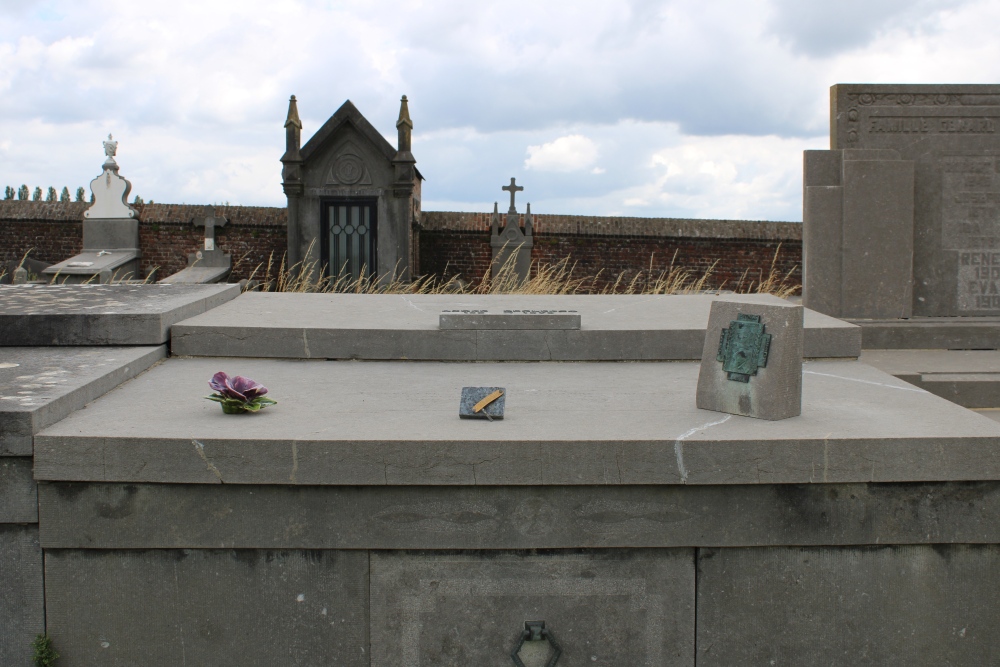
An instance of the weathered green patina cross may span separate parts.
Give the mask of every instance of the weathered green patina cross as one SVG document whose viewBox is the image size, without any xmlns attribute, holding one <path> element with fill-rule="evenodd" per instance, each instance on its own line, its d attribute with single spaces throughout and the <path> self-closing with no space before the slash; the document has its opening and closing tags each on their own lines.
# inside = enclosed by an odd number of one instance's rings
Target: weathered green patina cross
<svg viewBox="0 0 1000 667">
<path fill-rule="evenodd" d="M 723 369 L 728 375 L 729 380 L 747 383 L 751 377 L 757 374 L 759 368 L 766 367 L 772 335 L 765 333 L 765 326 L 758 315 L 739 314 L 736 320 L 731 321 L 728 329 L 722 329 L 717 357 L 717 361 L 723 362 Z"/>
</svg>

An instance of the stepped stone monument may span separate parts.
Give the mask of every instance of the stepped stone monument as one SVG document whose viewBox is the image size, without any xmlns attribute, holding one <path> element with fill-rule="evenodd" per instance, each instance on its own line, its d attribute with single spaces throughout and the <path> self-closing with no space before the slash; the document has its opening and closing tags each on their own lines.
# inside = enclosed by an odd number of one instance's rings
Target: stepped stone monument
<svg viewBox="0 0 1000 667">
<path fill-rule="evenodd" d="M 288 201 L 288 264 L 323 268 L 329 276 L 392 275 L 407 280 L 413 261 L 413 240 L 412 227 L 419 218 L 421 176 L 411 151 L 412 124 L 406 96 L 402 97 L 397 123 L 398 143 L 394 149 L 348 99 L 304 146 L 300 146 L 302 125 L 298 112 L 296 98 L 291 96 L 286 122 L 286 151 L 281 159 L 283 186 Z"/>
<path fill-rule="evenodd" d="M 524 190 L 523 186 L 518 186 L 512 176 L 510 184 L 501 188 L 510 193 L 510 204 L 502 230 L 500 226 L 500 217 L 496 201 L 491 220 L 491 247 L 492 251 L 491 274 L 494 279 L 505 266 L 510 265 L 510 269 L 519 282 L 525 282 L 529 277 L 531 262 L 531 250 L 533 246 L 533 221 L 529 202 L 522 229 L 519 223 L 519 217 L 515 205 L 516 192 Z"/>
<path fill-rule="evenodd" d="M 102 173 L 89 184 L 94 197 L 94 203 L 84 212 L 83 231 L 83 253 L 44 269 L 43 273 L 48 276 L 58 276 L 60 282 L 74 283 L 87 282 L 107 283 L 112 281 L 140 278 L 139 263 L 141 256 L 139 248 L 138 214 L 127 202 L 132 183 L 119 175 L 119 167 L 115 159 L 118 143 L 109 133 L 108 140 L 103 142 L 106 158 Z"/>
<path fill-rule="evenodd" d="M 891 322 L 865 323 L 866 347 L 998 347 L 999 337 L 984 341 L 983 331 L 956 333 L 940 329 L 941 322 L 929 318 L 957 317 L 1000 317 L 1000 98 L 1000 85 L 917 85 L 839 84 L 831 88 L 831 150 L 804 152 L 804 305 L 825 313 L 854 320 L 916 319 L 908 328 L 893 327 Z"/>
</svg>

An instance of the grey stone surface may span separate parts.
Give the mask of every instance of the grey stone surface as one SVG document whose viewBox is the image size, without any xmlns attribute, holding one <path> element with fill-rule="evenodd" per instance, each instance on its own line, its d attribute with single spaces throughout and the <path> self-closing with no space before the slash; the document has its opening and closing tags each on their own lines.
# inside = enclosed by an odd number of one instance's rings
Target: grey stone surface
<svg viewBox="0 0 1000 667">
<path fill-rule="evenodd" d="M 983 665 L 996 663 L 1000 654 L 1000 636 L 995 631 L 1000 611 L 1000 553 L 997 546 L 920 546 L 814 549 L 792 548 L 700 550 L 698 559 L 697 664 L 705 666 L 759 665 Z"/>
<path fill-rule="evenodd" d="M 458 364 L 427 362 L 373 362 L 171 359 L 35 436 L 35 477 L 40 480 L 128 481 L 269 484 L 570 484 L 688 484 L 987 480 L 1000 478 L 1000 425 L 856 361 L 832 361 L 804 363 L 802 416 L 773 422 L 698 410 L 694 404 L 698 367 L 696 363 L 598 364 Z M 205 398 L 208 379 L 219 370 L 251 377 L 265 384 L 278 404 L 258 414 L 226 415 Z M 490 425 L 455 417 L 455 401 L 463 386 L 504 386 L 509 391 L 504 422 Z M 172 399 L 164 403 L 162 387 L 170 387 Z"/>
<path fill-rule="evenodd" d="M 115 285 L 22 285 L 0 286 L 0 346 L 94 345 L 158 345 L 168 341 L 170 328 L 174 323 L 205 312 L 239 296 L 240 285 L 178 285 L 119 284 Z"/>
<path fill-rule="evenodd" d="M 968 350 L 1000 349 L 1000 318 L 983 316 L 974 318 L 956 317 L 916 317 L 904 320 L 868 319 L 849 320 L 861 328 L 862 336 L 862 348 L 867 349 L 935 349 Z"/>
<path fill-rule="evenodd" d="M 802 395 L 802 307 L 790 304 L 776 305 L 752 304 L 721 299 L 713 302 L 700 367 L 696 398 L 697 408 L 769 420 L 779 420 L 797 416 L 801 413 Z M 745 354 L 745 350 L 736 348 L 741 345 L 754 345 L 752 354 L 759 357 L 759 351 L 764 350 L 764 359 L 754 358 L 745 370 L 755 370 L 753 374 L 728 372 L 733 368 L 744 368 L 730 363 L 729 359 Z M 761 340 L 738 341 L 740 326 L 752 328 L 758 323 L 763 325 Z M 728 353 L 724 351 L 719 338 L 724 334 L 730 349 Z M 757 317 L 757 322 L 738 322 L 740 316 Z M 720 362 L 718 355 L 725 355 Z"/>
<path fill-rule="evenodd" d="M 32 476 L 32 462 L 30 457 L 2 457 L 0 461 L 0 523 L 36 523 L 38 519 L 38 509 L 36 484 Z"/>
<path fill-rule="evenodd" d="M 973 482 L 870 484 L 831 484 L 818 479 L 813 484 L 658 486 L 414 487 L 193 485 L 163 484 L 40 483 L 41 544 L 47 549 L 245 548 L 344 549 L 572 549 L 588 548 L 981 543 L 1000 544 L 1000 482 Z"/>
<path fill-rule="evenodd" d="M 908 317 L 912 314 L 913 256 L 914 166 L 912 162 L 890 157 L 871 159 L 853 155 L 854 151 L 844 150 L 843 179 L 842 294 L 841 317 Z"/>
<path fill-rule="evenodd" d="M 31 643 L 35 636 L 45 631 L 42 551 L 38 542 L 38 526 L 24 526 L 0 524 L 0 608 L 0 664 L 7 666 L 30 665 L 33 653 Z"/>
<path fill-rule="evenodd" d="M 994 350 L 867 350 L 861 357 L 868 363 L 912 384 L 965 407 L 974 408 L 1000 408 L 1000 351 Z"/>
<path fill-rule="evenodd" d="M 694 553 L 690 550 L 598 552 L 583 554 L 485 554 L 481 555 L 372 553 L 371 667 L 409 666 L 464 667 L 471 665 L 510 665 L 510 654 L 527 620 L 544 620 L 563 650 L 559 666 L 603 665 L 661 666 L 694 664 Z"/>
<path fill-rule="evenodd" d="M 810 222 L 803 224 L 803 303 L 819 313 L 842 313 L 842 253 L 830 250 L 841 247 L 842 241 L 843 198 L 840 186 L 806 186 L 804 194 L 803 219 Z M 811 153 L 830 153 L 830 151 L 805 151 L 807 164 Z"/>
<path fill-rule="evenodd" d="M 581 316 L 575 313 L 544 310 L 515 312 L 511 309 L 498 312 L 467 312 L 445 311 L 439 317 L 439 325 L 440 329 L 461 330 L 579 330 L 581 326 Z"/>
<path fill-rule="evenodd" d="M 49 551 L 45 563 L 47 629 L 65 665 L 176 667 L 180 665 L 239 665 L 269 667 L 276 665 L 325 665 L 368 666 L 368 555 L 363 552 L 308 551 Z"/>
<path fill-rule="evenodd" d="M 902 160 L 914 163 L 913 268 L 913 314 L 919 316 L 1000 315 L 1000 271 L 994 272 L 997 262 L 994 254 L 1000 246 L 1000 235 L 994 223 L 1000 203 L 1000 171 L 998 167 L 1000 85 L 958 85 L 839 84 L 831 88 L 831 149 L 877 149 L 897 151 Z M 897 239 L 891 244 L 877 249 L 892 255 L 904 239 Z M 974 262 L 986 255 L 986 263 Z"/>
<path fill-rule="evenodd" d="M 806 151 L 804 157 L 803 242 L 804 266 L 803 305 L 831 315 L 849 317 L 908 317 L 912 311 L 913 213 L 914 204 L 913 161 L 903 160 L 894 150 L 848 150 Z"/>
<path fill-rule="evenodd" d="M 582 295 L 566 296 L 493 296 L 294 294 L 247 293 L 230 303 L 174 326 L 171 333 L 171 351 L 177 355 L 353 359 L 475 360 L 700 360 L 713 295 L 629 296 Z M 500 311 L 511 309 L 576 310 L 583 320 L 580 331 L 551 331 L 439 330 L 440 312 L 457 309 Z M 804 353 L 806 357 L 856 357 L 860 352 L 859 328 L 807 309 L 804 316 Z M 749 303 L 786 303 L 770 295 L 733 295 Z"/>
<path fill-rule="evenodd" d="M 218 267 L 199 265 L 189 266 L 176 273 L 169 276 L 158 283 L 163 284 L 201 284 L 216 283 L 222 280 L 230 273 L 231 267 L 227 265 Z"/>
<path fill-rule="evenodd" d="M 31 456 L 34 434 L 144 371 L 167 355 L 165 346 L 145 347 L 75 347 L 41 348 L 14 347 L 0 348 L 0 456 Z"/>
</svg>

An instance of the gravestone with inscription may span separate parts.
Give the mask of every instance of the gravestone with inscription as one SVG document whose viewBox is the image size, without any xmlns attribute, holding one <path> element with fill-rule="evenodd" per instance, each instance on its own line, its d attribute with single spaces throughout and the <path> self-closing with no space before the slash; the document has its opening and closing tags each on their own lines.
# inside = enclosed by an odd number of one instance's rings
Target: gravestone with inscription
<svg viewBox="0 0 1000 667">
<path fill-rule="evenodd" d="M 407 98 L 403 95 L 397 122 L 398 142 L 394 148 L 348 99 L 305 145 L 300 147 L 302 124 L 298 112 L 296 99 L 292 95 L 286 121 L 286 153 L 281 157 L 283 186 L 288 202 L 288 258 L 291 268 L 324 271 L 329 276 L 357 279 L 362 276 L 389 275 L 408 280 L 413 262 L 413 226 L 419 219 L 421 177 L 411 151 L 412 122 L 409 115 Z"/>
<path fill-rule="evenodd" d="M 697 408 L 770 420 L 786 419 L 801 414 L 802 391 L 803 309 L 797 305 L 763 305 L 734 300 L 718 300 L 712 303 L 697 386 Z"/>
<path fill-rule="evenodd" d="M 523 283 L 529 278 L 531 262 L 531 252 L 533 245 L 533 220 L 529 202 L 524 219 L 523 230 L 519 223 L 519 217 L 515 204 L 516 193 L 525 189 L 517 185 L 513 176 L 508 184 L 501 189 L 510 193 L 510 204 L 501 229 L 497 202 L 491 218 L 491 247 L 492 251 L 491 270 L 492 277 L 496 278 L 505 267 L 518 282 Z"/>
<path fill-rule="evenodd" d="M 831 151 L 806 151 L 804 162 L 804 305 L 828 314 L 850 318 L 890 318 L 1000 315 L 1000 85 L 909 85 L 839 84 L 831 87 Z"/>
</svg>

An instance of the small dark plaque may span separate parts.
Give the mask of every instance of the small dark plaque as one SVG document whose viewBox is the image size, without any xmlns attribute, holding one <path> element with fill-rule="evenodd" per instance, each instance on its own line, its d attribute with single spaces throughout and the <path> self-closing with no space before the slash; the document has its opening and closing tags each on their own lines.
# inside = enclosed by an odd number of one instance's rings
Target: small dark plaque
<svg viewBox="0 0 1000 667">
<path fill-rule="evenodd" d="M 461 396 L 459 417 L 465 419 L 486 419 L 490 420 L 503 419 L 506 395 L 506 389 L 502 387 L 463 387 Z M 490 397 L 498 391 L 500 395 L 496 397 L 478 411 L 475 410 L 477 404 Z"/>
<path fill-rule="evenodd" d="M 729 329 L 722 329 L 717 357 L 717 361 L 723 362 L 723 369 L 728 375 L 728 380 L 747 383 L 751 377 L 757 374 L 758 369 L 766 366 L 772 335 L 764 333 L 765 327 L 759 315 L 739 314 L 736 320 L 731 321 Z"/>
</svg>

